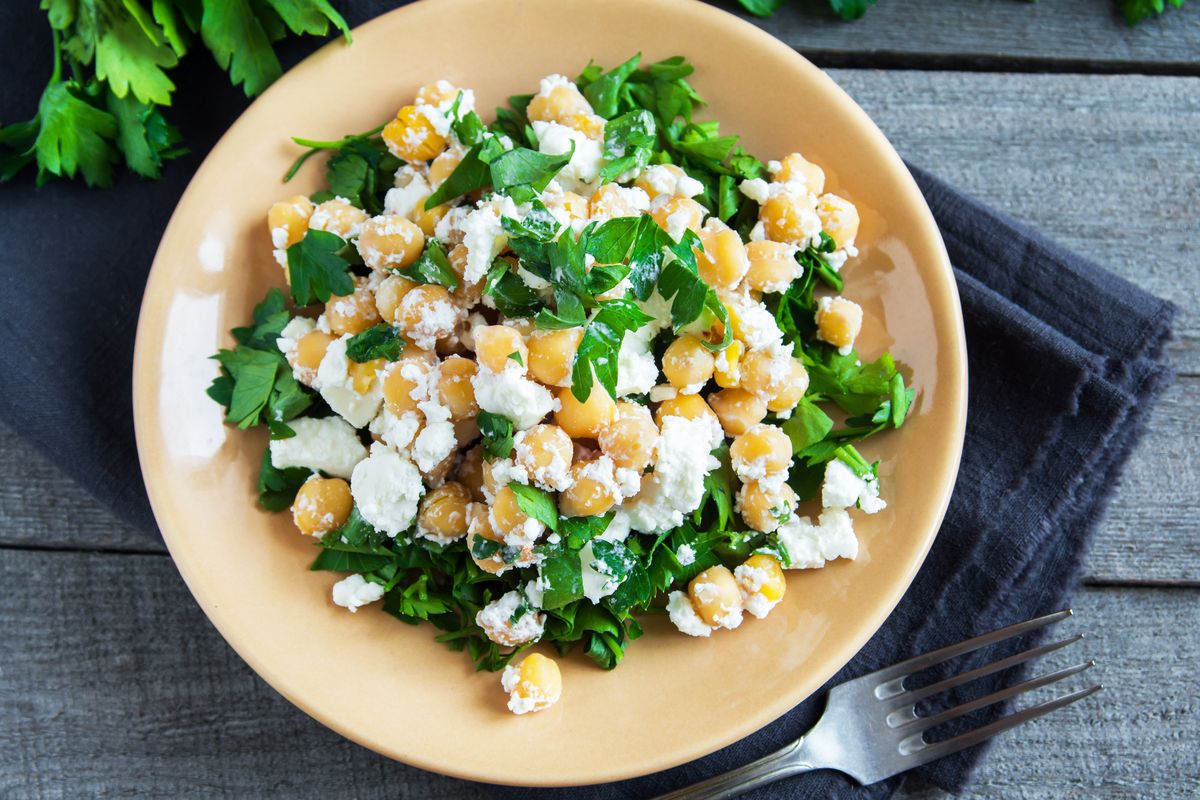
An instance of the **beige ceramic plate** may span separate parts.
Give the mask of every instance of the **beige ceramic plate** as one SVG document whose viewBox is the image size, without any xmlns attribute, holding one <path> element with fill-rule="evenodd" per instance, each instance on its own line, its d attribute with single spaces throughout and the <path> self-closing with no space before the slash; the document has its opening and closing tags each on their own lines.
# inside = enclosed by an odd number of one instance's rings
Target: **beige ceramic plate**
<svg viewBox="0 0 1200 800">
<path fill-rule="evenodd" d="M 222 635 L 267 682 L 316 719 L 373 750 L 429 770 L 500 783 L 555 785 L 608 781 L 656 771 L 702 756 L 766 725 L 806 697 L 852 657 L 889 615 L 923 561 L 949 500 L 964 431 L 966 383 L 963 325 L 949 264 L 934 222 L 908 172 L 876 126 L 828 77 L 778 41 L 718 9 L 684 0 L 612 0 L 589 4 L 541 0 L 442 0 L 407 6 L 357 29 L 353 46 L 331 43 L 281 79 L 236 122 L 199 169 L 166 230 L 147 286 L 137 340 L 134 376 L 135 419 L 143 474 L 162 533 L 188 586 Z M 271 257 L 264 212 L 276 198 L 316 189 L 321 170 L 312 163 L 292 186 L 279 181 L 297 152 L 287 139 L 293 133 L 325 139 L 371 128 L 412 97 L 419 85 L 439 77 L 476 90 L 480 109 L 491 109 L 510 94 L 535 90 L 541 75 L 578 72 L 590 58 L 611 67 L 640 49 L 650 61 L 683 53 L 697 66 L 692 82 L 711 104 L 711 113 L 762 157 L 777 158 L 798 149 L 825 168 L 830 188 L 851 198 L 862 211 L 861 256 L 846 268 L 847 294 L 865 306 L 864 354 L 891 349 L 918 390 L 917 406 L 905 427 L 863 447 L 870 460 L 880 459 L 887 512 L 859 520 L 861 557 L 820 570 L 790 573 L 787 600 L 767 618 L 705 640 L 681 636 L 656 617 L 616 671 L 603 673 L 580 655 L 564 661 L 564 698 L 548 712 L 517 719 L 505 710 L 498 676 L 474 673 L 469 659 L 434 642 L 432 628 L 402 625 L 373 607 L 352 616 L 328 601 L 335 575 L 305 571 L 315 551 L 287 517 L 256 511 L 253 492 L 265 435 L 228 430 L 204 391 L 217 369 L 208 359 L 281 274 Z"/>
</svg>

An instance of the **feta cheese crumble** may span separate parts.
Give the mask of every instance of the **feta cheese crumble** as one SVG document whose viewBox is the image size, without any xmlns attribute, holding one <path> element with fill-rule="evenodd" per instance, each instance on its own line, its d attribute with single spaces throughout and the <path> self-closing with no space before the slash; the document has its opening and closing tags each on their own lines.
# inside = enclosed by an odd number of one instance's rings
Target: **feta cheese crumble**
<svg viewBox="0 0 1200 800">
<path fill-rule="evenodd" d="M 713 629 L 706 624 L 698 615 L 687 593 L 678 590 L 670 592 L 668 597 L 667 610 L 671 621 L 679 631 L 690 636 L 699 637 L 709 637 Z"/>
<path fill-rule="evenodd" d="M 353 613 L 363 606 L 379 600 L 384 596 L 384 587 L 378 584 L 366 581 L 361 574 L 353 574 L 334 584 L 332 588 L 332 600 L 336 605 L 346 608 Z"/>
<path fill-rule="evenodd" d="M 536 424 L 554 409 L 555 400 L 546 388 L 524 376 L 524 369 L 514 361 L 510 361 L 502 372 L 496 373 L 481 364 L 472 379 L 476 400 L 481 409 L 509 418 L 518 430 L 524 430 Z"/>
<path fill-rule="evenodd" d="M 844 508 L 857 507 L 869 514 L 874 514 L 886 508 L 887 503 L 879 497 L 878 481 L 873 478 L 869 480 L 859 477 L 848 465 L 836 458 L 827 463 L 822 488 L 822 507 L 827 508 Z"/>
<path fill-rule="evenodd" d="M 695 510 L 703 499 L 705 475 L 719 466 L 719 461 L 711 455 L 712 428 L 710 420 L 702 418 L 694 420 L 676 416 L 664 417 L 658 448 L 658 459 L 648 484 L 624 509 L 632 529 L 645 533 L 659 533 L 681 525 L 685 515 Z"/>
<path fill-rule="evenodd" d="M 280 469 L 300 467 L 321 471 L 332 476 L 349 479 L 356 465 L 367 457 L 367 449 L 360 443 L 356 430 L 344 420 L 336 416 L 323 418 L 300 417 L 287 423 L 296 435 L 285 439 L 274 439 L 269 442 L 272 465 Z"/>
<path fill-rule="evenodd" d="M 476 614 L 475 621 L 491 641 L 506 647 L 514 647 L 539 639 L 544 631 L 545 614 L 527 608 L 514 622 L 512 617 L 523 604 L 523 595 L 516 590 L 505 593 L 498 599 L 487 604 Z"/>
<path fill-rule="evenodd" d="M 789 562 L 783 565 L 790 569 L 807 569 L 823 567 L 826 562 L 838 558 L 855 559 L 858 552 L 858 543 L 849 514 L 843 509 L 827 509 L 820 514 L 816 525 L 809 517 L 793 516 L 782 524 L 776 532 L 777 539 L 784 545 Z"/>
<path fill-rule="evenodd" d="M 380 379 L 373 380 L 366 392 L 360 393 L 355 389 L 353 379 L 349 372 L 350 363 L 346 353 L 347 344 L 352 335 L 347 334 L 331 342 L 318 368 L 312 387 L 318 391 L 331 409 L 340 415 L 355 428 L 366 427 L 375 416 L 382 403 L 382 388 Z"/>
<path fill-rule="evenodd" d="M 424 492 L 420 472 L 408 458 L 380 444 L 371 446 L 369 457 L 362 461 L 354 468 L 351 479 L 351 491 L 353 499 L 363 519 L 392 538 L 409 529 L 415 520 L 419 500 Z"/>
</svg>

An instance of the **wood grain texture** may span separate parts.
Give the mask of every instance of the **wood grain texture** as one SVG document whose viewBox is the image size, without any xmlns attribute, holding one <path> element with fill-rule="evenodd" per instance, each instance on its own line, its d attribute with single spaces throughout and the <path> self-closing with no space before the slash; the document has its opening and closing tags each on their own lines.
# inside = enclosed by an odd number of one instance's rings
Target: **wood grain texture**
<svg viewBox="0 0 1200 800">
<path fill-rule="evenodd" d="M 1169 71 L 1190 74 L 1200 73 L 1200 10 L 1190 7 L 1129 29 L 1120 16 L 1113 0 L 1063 0 L 1033 4 L 1002 0 L 909 0 L 879 3 L 854 24 L 846 24 L 831 13 L 826 2 L 791 0 L 771 19 L 761 20 L 739 13 L 823 65 L 902 67 L 906 66 L 1038 70 Z M 734 0 L 722 0 L 718 6 L 731 10 L 739 9 Z"/>
<path fill-rule="evenodd" d="M 0 632 L 6 645 L 0 651 L 0 796 L 49 798 L 91 796 L 191 796 L 476 798 L 489 796 L 487 787 L 445 778 L 391 762 L 338 737 L 290 705 L 255 676 L 209 626 L 165 556 L 15 551 L 0 551 Z M 1186 795 L 1200 767 L 1200 688 L 1193 665 L 1200 656 L 1195 620 L 1200 619 L 1200 593 L 1141 589 L 1090 589 L 1078 596 L 1078 616 L 1061 630 L 1087 632 L 1090 641 L 1046 662 L 1047 669 L 1095 656 L 1103 662 L 1096 674 L 1107 686 L 1099 701 L 1080 705 L 1000 739 L 969 796 L 982 798 L 1169 797 Z"/>
</svg>

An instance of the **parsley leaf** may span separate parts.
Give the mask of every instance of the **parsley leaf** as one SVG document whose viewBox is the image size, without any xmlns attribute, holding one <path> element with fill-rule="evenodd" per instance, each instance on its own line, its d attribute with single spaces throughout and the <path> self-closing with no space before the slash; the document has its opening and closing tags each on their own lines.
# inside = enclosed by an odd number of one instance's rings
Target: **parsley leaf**
<svg viewBox="0 0 1200 800">
<path fill-rule="evenodd" d="M 544 586 L 542 605 L 543 610 L 556 610 L 581 599 L 584 595 L 582 577 L 582 566 L 578 550 L 567 548 L 561 545 L 543 545 L 543 559 L 538 569 Z"/>
<path fill-rule="evenodd" d="M 558 516 L 557 507 L 553 498 L 549 493 L 536 487 L 512 481 L 508 485 L 515 495 L 519 507 L 523 513 L 532 518 L 536 519 L 554 531 L 558 531 Z"/>
<path fill-rule="evenodd" d="M 852 21 L 861 17 L 872 6 L 876 3 L 876 0 L 829 0 L 831 8 L 846 21 Z"/>
<path fill-rule="evenodd" d="M 651 320 L 635 303 L 627 299 L 622 298 L 599 302 L 599 310 L 587 325 L 577 350 L 572 367 L 572 394 L 581 402 L 586 402 L 592 391 L 593 374 L 611 397 L 616 398 L 618 351 L 625 333 L 639 328 Z"/>
<path fill-rule="evenodd" d="M 175 66 L 178 61 L 176 54 L 157 37 L 163 32 L 151 21 L 147 20 L 152 29 L 147 33 L 133 16 L 117 14 L 109 16 L 109 24 L 97 43 L 95 50 L 95 68 L 97 78 L 107 83 L 116 97 L 123 98 L 132 93 L 139 102 L 166 105 L 171 103 L 171 94 L 175 86 L 162 69 Z"/>
<path fill-rule="evenodd" d="M 451 266 L 443 246 L 437 239 L 429 238 L 421 255 L 413 264 L 408 267 L 394 272 L 417 283 L 426 284 L 439 284 L 453 291 L 459 287 L 460 283 L 457 275 Z"/>
<path fill-rule="evenodd" d="M 514 427 L 512 422 L 503 416 L 487 411 L 480 411 L 476 420 L 483 438 L 484 453 L 489 459 L 506 458 L 510 455 L 513 449 L 513 439 Z"/>
<path fill-rule="evenodd" d="M 312 473 L 304 468 L 276 468 L 271 461 L 269 446 L 264 452 L 257 485 L 259 495 L 258 502 L 265 510 L 274 512 L 284 510 L 292 504 L 299 489 Z"/>
<path fill-rule="evenodd" d="M 430 196 L 423 207 L 428 210 L 468 193 L 488 186 L 491 179 L 489 162 L 504 150 L 497 138 L 489 138 L 471 147 L 454 170 Z"/>
<path fill-rule="evenodd" d="M 395 327 L 387 323 L 380 323 L 355 335 L 347 341 L 346 354 L 351 361 L 363 363 L 383 358 L 388 361 L 396 361 L 404 349 L 406 342 Z"/>
<path fill-rule="evenodd" d="M 89 186 L 109 186 L 112 180 L 112 162 L 116 155 L 109 141 L 117 134 L 117 122 L 113 115 L 92 105 L 80 87 L 72 80 L 49 85 L 42 94 L 37 117 L 40 125 L 34 146 L 39 168 L 39 182 L 43 182 L 46 175 L 73 177 L 80 172 Z"/>
<path fill-rule="evenodd" d="M 331 296 L 344 296 L 354 292 L 354 283 L 348 271 L 349 262 L 338 253 L 347 245 L 343 239 L 327 231 L 309 230 L 303 239 L 287 248 L 287 261 L 293 300 L 302 307 L 316 302 L 327 302 Z"/>
<path fill-rule="evenodd" d="M 544 154 L 532 149 L 517 147 L 497 155 L 489 164 L 491 184 L 497 192 L 503 192 L 518 202 L 531 200 L 546 187 L 573 156 L 575 147 L 573 140 L 569 151 L 561 155 Z"/>
<path fill-rule="evenodd" d="M 639 171 L 649 163 L 657 143 L 657 127 L 653 116 L 643 108 L 627 113 L 610 121 L 605 127 L 604 156 L 607 162 L 600 172 L 600 179 L 605 182 L 611 181 L 627 171 Z"/>
<path fill-rule="evenodd" d="M 586 83 L 583 87 L 583 93 L 592 106 L 595 113 L 607 119 L 611 119 L 617 114 L 619 93 L 624 83 L 636 69 L 641 57 L 640 52 L 622 64 L 610 71 Z"/>
<path fill-rule="evenodd" d="M 247 0 L 227 0 L 218 3 L 208 2 L 204 3 L 200 29 L 202 39 L 221 68 L 229 72 L 231 81 L 236 85 L 241 84 L 247 97 L 258 95 L 282 73 L 282 69 L 265 30 Z"/>
<path fill-rule="evenodd" d="M 109 92 L 107 99 L 107 108 L 117 122 L 116 143 L 124 155 L 126 166 L 139 175 L 149 178 L 159 178 L 163 161 L 185 154 L 187 149 L 179 146 L 180 134 L 163 116 L 155 106 L 141 103 L 133 95 L 120 98 Z"/>
<path fill-rule="evenodd" d="M 543 306 L 540 296 L 525 283 L 518 275 L 513 272 L 511 263 L 502 258 L 497 258 L 490 268 L 485 281 L 483 293 L 492 297 L 498 311 L 505 316 L 511 318 L 535 316 Z"/>
</svg>

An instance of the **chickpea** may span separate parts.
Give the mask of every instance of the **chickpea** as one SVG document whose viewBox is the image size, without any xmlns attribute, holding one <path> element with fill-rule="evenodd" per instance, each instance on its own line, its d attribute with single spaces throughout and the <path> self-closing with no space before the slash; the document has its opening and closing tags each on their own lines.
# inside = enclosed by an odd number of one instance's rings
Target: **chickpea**
<svg viewBox="0 0 1200 800">
<path fill-rule="evenodd" d="M 509 708 L 516 713 L 537 712 L 550 707 L 560 698 L 562 691 L 562 679 L 560 670 L 555 661 L 534 651 L 525 657 L 517 666 L 507 666 L 504 672 L 503 686 L 510 694 Z"/>
<path fill-rule="evenodd" d="M 735 438 L 730 446 L 730 455 L 732 464 L 736 473 L 745 480 L 759 479 L 787 472 L 793 455 L 791 440 L 780 428 L 764 423 L 759 423 Z"/>
<path fill-rule="evenodd" d="M 789 284 L 799 276 L 800 270 L 794 255 L 795 249 L 793 245 L 767 240 L 749 242 L 746 248 L 750 265 L 745 277 L 745 284 L 750 290 L 760 292 L 780 292 L 786 290 Z"/>
<path fill-rule="evenodd" d="M 292 366 L 298 369 L 310 384 L 313 380 L 329 346 L 333 339 L 330 335 L 319 330 L 312 330 L 300 339 L 297 344 Z"/>
<path fill-rule="evenodd" d="M 429 168 L 428 180 L 432 189 L 436 190 L 457 168 L 462 161 L 463 153 L 459 148 L 452 148 L 443 152 L 434 159 Z M 418 206 L 419 210 L 424 207 L 424 200 Z"/>
<path fill-rule="evenodd" d="M 768 238 L 774 241 L 798 244 L 819 233 L 821 222 L 812 204 L 810 195 L 804 197 L 788 192 L 781 192 L 771 197 L 762 205 L 759 215 Z"/>
<path fill-rule="evenodd" d="M 659 436 L 659 431 L 648 408 L 639 404 L 628 402 L 618 402 L 616 419 L 611 425 L 601 432 L 598 439 L 602 452 L 611 458 L 617 467 L 643 472 L 650 465 Z"/>
<path fill-rule="evenodd" d="M 438 107 L 451 105 L 458 96 L 460 89 L 445 79 L 440 79 L 420 87 L 416 95 L 416 104 L 421 105 L 427 105 Z"/>
<path fill-rule="evenodd" d="M 350 361 L 347 370 L 351 380 L 351 384 L 355 392 L 359 394 L 366 394 L 373 386 L 379 373 L 388 363 L 383 359 L 376 359 L 362 363 Z"/>
<path fill-rule="evenodd" d="M 358 252 L 367 266 L 373 269 L 401 269 L 415 262 L 424 248 L 425 235 L 417 224 L 398 215 L 386 214 L 370 219 L 363 225 L 356 244 Z"/>
<path fill-rule="evenodd" d="M 412 342 L 423 348 L 431 348 L 439 339 L 450 336 L 458 322 L 458 315 L 446 288 L 436 284 L 425 284 L 415 287 L 406 293 L 396 314 L 396 323 Z"/>
<path fill-rule="evenodd" d="M 493 529 L 507 540 L 509 536 L 521 539 L 526 538 L 525 524 L 531 519 L 520 509 L 515 492 L 508 486 L 502 486 L 496 490 L 490 513 L 490 518 Z"/>
<path fill-rule="evenodd" d="M 780 169 L 774 173 L 774 179 L 779 182 L 795 182 L 801 184 L 806 192 L 817 195 L 823 191 L 825 182 L 825 175 L 823 170 L 815 164 L 807 160 L 799 153 L 793 153 L 782 159 Z"/>
<path fill-rule="evenodd" d="M 671 384 L 686 393 L 695 393 L 712 377 L 714 369 L 714 357 L 698 338 L 688 333 L 674 340 L 667 348 L 662 357 L 662 367 L 664 375 Z"/>
<path fill-rule="evenodd" d="M 511 565 L 505 564 L 497 554 L 484 559 L 477 558 L 473 553 L 477 539 L 482 539 L 499 542 L 504 541 L 495 531 L 490 520 L 488 506 L 481 502 L 471 502 L 467 508 L 468 530 L 467 542 L 468 550 L 474 563 L 482 570 L 492 574 L 499 575 L 510 569 Z"/>
<path fill-rule="evenodd" d="M 348 200 L 338 197 L 321 203 L 315 207 L 308 220 L 308 228 L 332 233 L 344 239 L 353 238 L 368 219 L 366 212 L 352 205 Z"/>
<path fill-rule="evenodd" d="M 397 312 L 406 294 L 420 284 L 398 275 L 390 275 L 380 282 L 375 291 L 375 302 L 377 310 L 382 319 L 395 325 L 397 317 Z"/>
<path fill-rule="evenodd" d="M 570 484 L 566 474 L 573 455 L 573 444 L 566 432 L 556 425 L 541 423 L 523 431 L 518 432 L 514 438 L 515 452 L 514 461 L 540 484 L 548 485 L 556 491 Z"/>
<path fill-rule="evenodd" d="M 531 336 L 528 343 L 528 368 L 531 376 L 546 386 L 569 386 L 571 382 L 571 374 L 575 354 L 583 334 L 583 328 L 569 328 L 561 330 L 536 330 Z"/>
<path fill-rule="evenodd" d="M 588 211 L 591 218 L 605 220 L 620 217 L 636 217 L 649 208 L 649 197 L 642 191 L 636 188 L 626 189 L 615 183 L 610 183 L 602 186 L 594 193 L 588 202 Z"/>
<path fill-rule="evenodd" d="M 727 388 L 710 396 L 708 401 L 721 423 L 723 429 L 727 436 L 739 436 L 762 421 L 768 410 L 767 404 L 757 395 L 740 388 Z"/>
<path fill-rule="evenodd" d="M 308 223 L 315 207 L 308 197 L 297 195 L 285 201 L 276 202 L 269 210 L 267 217 L 268 229 L 272 236 L 273 244 L 280 249 L 289 247 L 303 239 L 308 227 Z M 282 244 L 276 240 L 275 231 L 282 229 L 286 235 Z"/>
<path fill-rule="evenodd" d="M 387 367 L 384 374 L 382 389 L 385 405 L 394 414 L 399 416 L 407 412 L 417 411 L 417 401 L 413 396 L 414 391 L 420 394 L 418 390 L 430 371 L 430 366 L 424 360 L 412 357 L 407 351 L 400 361 L 394 363 Z"/>
<path fill-rule="evenodd" d="M 465 245 L 459 244 L 453 247 L 447 255 L 451 267 L 459 281 L 459 286 L 452 292 L 452 296 L 460 307 L 468 310 L 477 305 L 482 297 L 484 282 L 482 277 L 474 283 L 468 283 L 464 278 L 467 259 L 467 249 Z"/>
<path fill-rule="evenodd" d="M 698 255 L 697 264 L 700 277 L 713 288 L 727 290 L 732 289 L 740 283 L 750 267 L 747 249 L 736 231 L 728 229 L 719 231 L 704 230 L 699 234 L 704 248 Z"/>
<path fill-rule="evenodd" d="M 558 496 L 559 512 L 567 517 L 596 516 L 606 513 L 614 504 L 616 499 L 611 488 L 615 480 L 611 459 L 597 459 L 577 462 L 571 465 L 572 484 Z"/>
<path fill-rule="evenodd" d="M 818 338 L 848 352 L 861 330 L 863 315 L 862 307 L 844 297 L 824 298 L 819 299 L 816 315 L 817 333 Z"/>
<path fill-rule="evenodd" d="M 683 169 L 673 164 L 664 164 L 645 169 L 635 182 L 633 186 L 642 189 L 652 201 L 661 195 L 671 196 L 675 194 L 675 188 L 679 180 L 687 176 Z M 670 179 L 664 179 L 667 175 Z M 665 185 L 669 184 L 670 188 Z"/>
<path fill-rule="evenodd" d="M 292 507 L 294 521 L 298 529 L 305 534 L 318 537 L 338 528 L 345 523 L 349 516 L 353 505 L 349 484 L 345 480 L 338 478 L 324 478 L 314 475 L 300 487 Z"/>
<path fill-rule="evenodd" d="M 669 416 L 678 416 L 688 419 L 697 419 L 706 417 L 719 424 L 719 418 L 700 394 L 682 394 L 662 402 L 656 411 L 655 419 L 659 427 L 662 427 L 664 419 Z"/>
<path fill-rule="evenodd" d="M 439 368 L 438 391 L 442 403 L 449 410 L 451 420 L 458 421 L 477 416 L 479 409 L 475 397 L 472 379 L 476 372 L 476 363 L 468 359 L 457 356 L 453 356 L 443 361 Z"/>
<path fill-rule="evenodd" d="M 412 213 L 412 219 L 425 237 L 429 238 L 435 235 L 437 225 L 450 210 L 449 203 L 441 204 L 427 210 L 423 207 L 428 197 L 421 199 Z"/>
<path fill-rule="evenodd" d="M 725 566 L 717 565 L 702 572 L 691 580 L 688 589 L 689 596 L 698 616 L 710 627 L 735 628 L 741 623 L 743 605 L 740 590 L 732 573 Z"/>
<path fill-rule="evenodd" d="M 854 241 L 858 233 L 860 224 L 860 216 L 855 206 L 847 200 L 834 194 L 824 194 L 818 198 L 816 212 L 826 233 L 832 238 L 838 248 L 843 248 Z"/>
<path fill-rule="evenodd" d="M 561 388 L 556 395 L 562 407 L 553 414 L 555 421 L 571 438 L 587 438 L 596 439 L 616 418 L 616 403 L 599 382 L 594 380 L 587 402 L 582 403 L 577 400 L 569 387 Z"/>
<path fill-rule="evenodd" d="M 807 371 L 800 360 L 792 358 L 789 365 L 790 374 L 780 391 L 768 400 L 767 409 L 772 412 L 783 412 L 795 407 L 803 396 L 809 384 L 809 377 Z"/>
<path fill-rule="evenodd" d="M 571 220 L 586 220 L 589 215 L 589 200 L 578 194 L 573 192 L 562 192 L 554 194 L 544 195 L 543 200 L 549 210 L 557 215 L 565 215 Z"/>
<path fill-rule="evenodd" d="M 559 122 L 563 125 L 579 132 L 591 139 L 603 142 L 605 135 L 605 126 L 606 122 L 603 117 L 593 114 L 567 114 Z"/>
<path fill-rule="evenodd" d="M 351 294 L 342 296 L 332 295 L 325 307 L 324 315 L 330 329 L 335 335 L 357 334 L 380 322 L 380 316 L 375 304 L 374 296 L 365 281 L 359 280 Z"/>
<path fill-rule="evenodd" d="M 788 484 L 770 485 L 760 481 L 749 481 L 742 486 L 737 495 L 735 508 L 749 527 L 762 532 L 773 532 L 794 512 L 798 505 L 798 497 Z"/>
<path fill-rule="evenodd" d="M 481 502 L 484 498 L 482 489 L 483 481 L 483 448 L 480 444 L 466 450 L 455 472 L 455 480 L 467 490 L 472 500 Z"/>
<path fill-rule="evenodd" d="M 578 88 L 571 84 L 553 86 L 546 94 L 540 93 L 532 98 L 526 110 L 526 115 L 530 121 L 560 122 L 573 115 L 593 115 L 593 109 Z"/>
<path fill-rule="evenodd" d="M 510 363 L 529 365 L 529 350 L 520 333 L 516 328 L 504 325 L 491 325 L 476 328 L 473 332 L 476 356 L 480 364 L 494 373 L 504 372 Z M 515 358 L 510 358 L 515 353 L 520 359 L 519 363 Z"/>
<path fill-rule="evenodd" d="M 695 200 L 683 197 L 662 195 L 651 204 L 650 214 L 657 224 L 671 235 L 676 241 L 680 240 L 685 229 L 698 233 L 704 218 L 708 213 L 707 209 Z"/>
<path fill-rule="evenodd" d="M 755 595 L 760 595 L 772 606 L 782 600 L 786 592 L 786 580 L 780 563 L 776 557 L 766 553 L 755 553 L 747 558 L 744 563 L 733 571 L 744 598 L 748 599 Z M 747 603 L 748 610 L 754 612 L 752 603 Z M 764 614 L 756 614 L 760 619 Z"/>
<path fill-rule="evenodd" d="M 386 124 L 382 132 L 382 137 L 392 154 L 407 162 L 428 161 L 442 152 L 447 146 L 446 139 L 437 133 L 432 124 L 414 105 L 403 106 L 398 112 L 395 119 Z"/>
<path fill-rule="evenodd" d="M 785 357 L 767 350 L 751 350 L 739 361 L 741 376 L 740 387 L 767 399 L 776 397 L 784 388 L 791 375 L 791 368 L 784 363 Z"/>
<path fill-rule="evenodd" d="M 419 530 L 443 540 L 452 540 L 466 537 L 468 530 L 467 509 L 470 499 L 467 489 L 459 483 L 449 482 L 427 493 L 421 502 L 418 517 Z"/>
<path fill-rule="evenodd" d="M 740 361 L 745 348 L 742 342 L 735 339 L 724 349 L 718 352 L 714 357 L 714 379 L 718 386 L 725 388 L 732 388 L 738 386 L 741 378 Z"/>
</svg>

